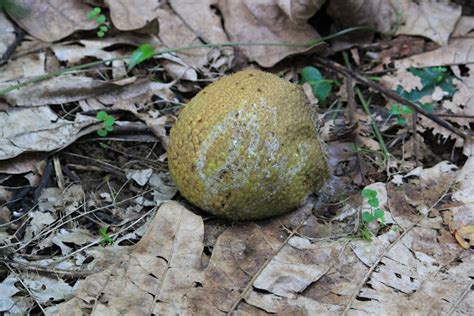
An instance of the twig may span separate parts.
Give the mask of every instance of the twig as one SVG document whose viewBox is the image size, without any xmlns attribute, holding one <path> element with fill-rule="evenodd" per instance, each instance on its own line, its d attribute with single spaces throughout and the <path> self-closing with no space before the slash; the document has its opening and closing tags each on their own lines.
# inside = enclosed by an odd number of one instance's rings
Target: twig
<svg viewBox="0 0 474 316">
<path fill-rule="evenodd" d="M 457 307 L 462 301 L 470 292 L 474 282 L 472 280 L 465 289 L 458 299 L 451 307 L 447 314 L 448 316 L 452 315 Z"/>
<path fill-rule="evenodd" d="M 2 263 L 7 266 L 10 265 L 20 270 L 31 270 L 40 272 L 45 273 L 51 273 L 59 275 L 63 275 L 71 277 L 83 277 L 95 273 L 94 271 L 81 271 L 69 270 L 59 269 L 48 267 L 44 267 L 38 266 L 34 264 L 30 264 L 26 263 L 13 261 L 2 259 L 0 259 L 0 263 Z"/>
<path fill-rule="evenodd" d="M 419 113 L 433 121 L 452 132 L 460 136 L 464 139 L 468 139 L 470 136 L 463 131 L 454 127 L 439 117 L 433 114 L 426 111 L 414 103 L 399 95 L 395 92 L 375 82 L 370 80 L 364 76 L 360 74 L 348 69 L 345 67 L 326 58 L 318 56 L 314 56 L 314 60 L 321 66 L 332 70 L 342 74 L 346 76 L 350 76 L 357 81 L 366 85 L 374 90 L 379 92 L 391 99 L 401 104 L 407 105 L 409 107 L 413 110 Z"/>
<path fill-rule="evenodd" d="M 415 166 L 418 166 L 419 160 L 418 148 L 417 133 L 417 122 L 418 116 L 416 111 L 413 111 L 412 117 L 413 139 L 414 152 L 415 160 Z"/>
</svg>

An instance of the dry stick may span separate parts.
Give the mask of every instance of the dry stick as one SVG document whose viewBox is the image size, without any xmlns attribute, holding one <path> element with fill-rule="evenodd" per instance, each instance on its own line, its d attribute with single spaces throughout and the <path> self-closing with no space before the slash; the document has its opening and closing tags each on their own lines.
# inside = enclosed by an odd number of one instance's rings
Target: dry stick
<svg viewBox="0 0 474 316">
<path fill-rule="evenodd" d="M 416 168 L 418 165 L 419 154 L 418 153 L 417 131 L 417 122 L 418 116 L 416 111 L 413 111 L 412 119 L 413 121 L 412 123 L 413 133 L 414 147 L 415 163 Z"/>
<path fill-rule="evenodd" d="M 474 282 L 472 280 L 465 289 L 458 299 L 451 307 L 447 314 L 448 316 L 452 315 L 457 307 L 462 301 L 470 292 Z"/>
<path fill-rule="evenodd" d="M 354 125 L 355 121 L 355 117 L 356 105 L 353 86 L 352 83 L 352 77 L 348 76 L 346 76 L 346 81 L 345 79 L 347 95 L 348 110 L 347 110 L 349 122 L 349 126 L 351 127 Z"/>
<path fill-rule="evenodd" d="M 453 181 L 441 196 L 428 210 L 424 216 L 410 226 L 399 236 L 388 246 L 383 251 L 377 258 L 367 272 L 363 279 L 359 284 L 352 294 L 346 306 L 341 316 L 346 316 L 355 298 L 360 292 L 360 291 L 382 260 L 393 247 L 415 227 L 422 222 L 426 218 L 429 213 L 446 195 L 453 185 L 455 181 Z"/>
<path fill-rule="evenodd" d="M 80 271 L 60 269 L 38 266 L 34 264 L 29 264 L 21 262 L 10 260 L 0 259 L 0 263 L 7 265 L 11 265 L 17 269 L 25 271 L 34 271 L 49 274 L 63 275 L 67 277 L 85 277 L 96 272 L 93 271 Z"/>
<path fill-rule="evenodd" d="M 376 91 L 380 92 L 387 97 L 402 104 L 406 105 L 415 111 L 430 119 L 438 124 L 443 127 L 456 134 L 460 136 L 464 139 L 468 139 L 472 135 L 469 135 L 462 131 L 454 127 L 444 120 L 435 115 L 426 111 L 414 103 L 399 95 L 395 92 L 386 88 L 383 86 L 373 81 L 372 81 L 360 74 L 350 70 L 345 67 L 326 58 L 318 56 L 314 56 L 315 61 L 323 67 L 327 68 L 342 74 L 346 76 L 350 76 L 355 79 L 355 80 L 364 84 Z"/>
</svg>

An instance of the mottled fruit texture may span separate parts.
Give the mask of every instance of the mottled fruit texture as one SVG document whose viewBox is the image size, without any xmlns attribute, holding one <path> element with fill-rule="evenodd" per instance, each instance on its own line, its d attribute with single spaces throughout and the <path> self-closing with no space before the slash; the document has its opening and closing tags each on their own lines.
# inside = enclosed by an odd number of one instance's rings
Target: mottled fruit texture
<svg viewBox="0 0 474 316">
<path fill-rule="evenodd" d="M 301 205 L 310 193 L 317 192 L 328 178 L 329 172 L 326 158 L 322 150 L 315 123 L 315 115 L 308 104 L 301 87 L 290 83 L 272 74 L 256 70 L 245 70 L 223 78 L 205 88 L 192 99 L 181 112 L 177 121 L 171 130 L 168 154 L 170 173 L 182 195 L 197 206 L 215 215 L 235 220 L 247 220 L 268 218 L 291 210 Z"/>
</svg>

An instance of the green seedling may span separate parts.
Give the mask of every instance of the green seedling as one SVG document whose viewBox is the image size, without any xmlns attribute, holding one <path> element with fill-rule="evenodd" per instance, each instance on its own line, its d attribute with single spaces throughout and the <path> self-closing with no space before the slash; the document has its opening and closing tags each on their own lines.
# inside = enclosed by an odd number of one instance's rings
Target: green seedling
<svg viewBox="0 0 474 316">
<path fill-rule="evenodd" d="M 99 230 L 100 233 L 102 238 L 100 242 L 98 243 L 102 246 L 112 245 L 114 241 L 113 240 L 108 233 L 108 227 L 101 227 Z"/>
<path fill-rule="evenodd" d="M 368 188 L 362 190 L 362 196 L 367 199 L 370 209 L 369 211 L 364 211 L 362 214 L 362 221 L 368 224 L 375 221 L 379 221 L 382 224 L 384 224 L 384 212 L 379 206 L 379 200 L 377 196 L 377 192 L 375 190 L 369 189 L 366 189 Z"/>
<path fill-rule="evenodd" d="M 325 79 L 317 68 L 310 66 L 303 68 L 301 74 L 302 79 L 302 83 L 308 83 L 311 87 L 314 94 L 319 102 L 324 102 L 330 93 L 331 92 L 334 81 Z"/>
<path fill-rule="evenodd" d="M 362 197 L 366 199 L 369 205 L 369 210 L 362 212 L 362 222 L 361 226 L 359 230 L 359 238 L 366 240 L 372 240 L 373 235 L 368 226 L 371 223 L 377 221 L 383 225 L 385 221 L 384 215 L 384 211 L 379 207 L 380 202 L 377 196 L 377 192 L 374 190 L 365 188 L 367 189 L 362 190 Z"/>
<path fill-rule="evenodd" d="M 99 111 L 96 116 L 96 118 L 99 122 L 103 122 L 103 127 L 98 130 L 97 131 L 98 135 L 103 137 L 107 136 L 108 132 L 110 132 L 113 130 L 113 126 L 115 122 L 115 118 L 112 116 L 107 114 L 107 112 L 103 111 Z"/>
<path fill-rule="evenodd" d="M 453 83 L 453 76 L 448 71 L 447 67 L 431 67 L 422 69 L 412 68 L 409 69 L 410 72 L 421 79 L 422 87 L 421 89 L 414 89 L 408 93 L 401 85 L 397 86 L 396 91 L 399 95 L 415 103 L 426 111 L 429 112 L 433 112 L 433 106 L 428 103 L 421 104 L 419 101 L 422 97 L 433 94 L 435 88 L 440 87 L 443 91 L 445 95 L 451 97 L 455 93 L 456 89 Z M 401 106 L 396 103 L 392 103 L 390 113 L 396 117 L 399 125 L 406 125 L 406 116 L 412 114 L 413 110 L 405 105 Z"/>
<path fill-rule="evenodd" d="M 108 25 L 107 24 L 107 20 L 105 15 L 101 14 L 101 8 L 97 7 L 94 7 L 89 13 L 88 11 L 87 18 L 90 20 L 95 20 L 98 25 L 99 28 L 97 32 L 97 36 L 101 38 L 105 36 L 105 34 L 109 29 Z"/>
<path fill-rule="evenodd" d="M 400 105 L 396 103 L 392 103 L 392 105 L 390 111 L 389 111 L 391 115 L 395 116 L 397 119 L 397 123 L 400 125 L 405 125 L 407 121 L 406 117 L 405 116 L 413 114 L 413 110 L 409 107 L 405 105 L 400 106 Z"/>
<path fill-rule="evenodd" d="M 128 71 L 129 71 L 133 68 L 140 63 L 153 57 L 156 53 L 154 47 L 149 44 L 143 44 L 134 51 L 131 56 L 128 63 Z"/>
</svg>

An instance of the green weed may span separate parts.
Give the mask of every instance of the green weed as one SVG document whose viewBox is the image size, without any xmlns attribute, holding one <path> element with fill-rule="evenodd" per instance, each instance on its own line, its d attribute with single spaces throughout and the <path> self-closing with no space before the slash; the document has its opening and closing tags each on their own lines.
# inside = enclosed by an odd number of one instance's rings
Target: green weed
<svg viewBox="0 0 474 316">
<path fill-rule="evenodd" d="M 334 80 L 330 80 L 324 79 L 322 75 L 318 69 L 312 66 L 308 66 L 303 68 L 301 74 L 302 79 L 302 83 L 308 83 L 311 87 L 314 94 L 320 103 L 325 101 L 328 96 L 332 90 L 332 85 L 333 87 Z"/>
<path fill-rule="evenodd" d="M 97 36 L 101 38 L 105 36 L 105 33 L 109 30 L 109 26 L 107 24 L 107 20 L 105 15 L 101 14 L 101 8 L 97 7 L 94 7 L 89 13 L 88 11 L 87 18 L 90 20 L 95 20 L 98 25 L 98 27 Z"/>
<path fill-rule="evenodd" d="M 377 191 L 370 189 L 364 188 L 361 193 L 363 198 L 367 199 L 369 205 L 369 209 L 362 212 L 362 222 L 358 233 L 358 237 L 365 240 L 372 240 L 373 234 L 369 228 L 369 224 L 377 221 L 384 226 L 385 222 L 385 214 L 383 210 L 379 206 L 380 202 L 377 196 Z"/>
<path fill-rule="evenodd" d="M 98 135 L 103 137 L 107 136 L 108 132 L 110 132 L 113 130 L 113 126 L 115 122 L 115 118 L 112 116 L 107 114 L 107 112 L 103 111 L 99 111 L 96 116 L 96 118 L 99 122 L 103 122 L 103 127 L 98 130 L 97 131 Z"/>
<path fill-rule="evenodd" d="M 108 233 L 108 227 L 101 227 L 99 230 L 99 231 L 101 235 L 102 239 L 99 243 L 102 246 L 112 245 L 114 242 L 113 240 Z"/>
</svg>

